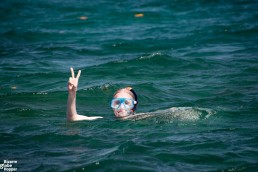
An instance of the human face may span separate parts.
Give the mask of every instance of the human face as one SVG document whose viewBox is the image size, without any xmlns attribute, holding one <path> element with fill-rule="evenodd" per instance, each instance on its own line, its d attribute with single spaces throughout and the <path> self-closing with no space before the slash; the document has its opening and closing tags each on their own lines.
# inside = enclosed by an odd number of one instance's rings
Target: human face
<svg viewBox="0 0 258 172">
<path fill-rule="evenodd" d="M 133 113 L 132 109 L 128 109 L 124 107 L 126 106 L 121 105 L 118 109 L 115 109 L 113 108 L 114 113 L 116 117 L 121 117 L 119 118 L 125 117 Z M 114 98 L 118 98 L 133 99 L 134 100 L 132 96 L 128 93 L 126 93 L 128 92 L 123 90 L 119 92 L 114 96 Z"/>
</svg>

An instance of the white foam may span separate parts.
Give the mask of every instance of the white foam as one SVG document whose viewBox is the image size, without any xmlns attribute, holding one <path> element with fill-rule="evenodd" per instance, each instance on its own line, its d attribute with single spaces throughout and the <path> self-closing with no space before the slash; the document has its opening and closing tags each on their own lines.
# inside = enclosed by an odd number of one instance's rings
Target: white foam
<svg viewBox="0 0 258 172">
<path fill-rule="evenodd" d="M 122 119 L 129 120 L 137 120 L 144 119 L 148 118 L 153 117 L 161 119 L 170 120 L 191 121 L 196 121 L 202 119 L 206 119 L 210 117 L 211 115 L 215 114 L 215 111 L 211 109 L 205 108 L 187 107 L 173 107 L 168 109 L 162 110 L 158 110 L 153 112 L 143 113 L 139 113 L 132 116 L 129 116 Z"/>
</svg>

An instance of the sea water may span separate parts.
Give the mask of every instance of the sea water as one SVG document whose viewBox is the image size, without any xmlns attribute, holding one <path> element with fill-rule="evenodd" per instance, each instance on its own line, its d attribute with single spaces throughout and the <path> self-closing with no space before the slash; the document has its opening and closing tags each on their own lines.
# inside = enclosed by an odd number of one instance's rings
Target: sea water
<svg viewBox="0 0 258 172">
<path fill-rule="evenodd" d="M 156 0 L 122 1 L 99 0 L 95 1 L 41 0 L 2 0 L 0 6 L 0 167 L 0 171 L 38 171 L 188 171 L 258 171 L 258 66 L 258 0 L 217 1 L 191 0 L 182 0 L 160 1 Z M 138 114 L 152 114 L 151 117 L 138 120 L 119 120 L 114 117 L 110 104 L 114 91 L 125 86 L 132 86 L 138 95 L 139 103 L 137 109 Z M 70 73 L 70 67 L 74 68 L 76 75 L 78 70 L 82 70 L 77 95 L 77 110 L 79 114 L 89 116 L 101 116 L 105 118 L 92 121 L 66 122 L 67 83 Z"/>
</svg>

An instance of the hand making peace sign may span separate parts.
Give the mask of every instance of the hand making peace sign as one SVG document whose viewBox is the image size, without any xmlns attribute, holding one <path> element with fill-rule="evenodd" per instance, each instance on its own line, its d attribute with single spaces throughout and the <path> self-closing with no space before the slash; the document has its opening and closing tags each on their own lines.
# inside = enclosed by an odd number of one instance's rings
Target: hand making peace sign
<svg viewBox="0 0 258 172">
<path fill-rule="evenodd" d="M 73 68 L 70 68 L 71 74 L 72 77 L 69 78 L 68 85 L 68 91 L 71 92 L 76 92 L 78 86 L 78 82 L 81 72 L 81 70 L 79 70 L 77 75 L 75 79 L 75 77 Z"/>
<path fill-rule="evenodd" d="M 70 68 L 72 77 L 69 78 L 68 85 L 68 90 L 69 94 L 67 104 L 67 120 L 70 121 L 90 120 L 94 120 L 100 118 L 104 118 L 100 116 L 94 116 L 90 117 L 77 114 L 76 107 L 76 91 L 78 86 L 78 82 L 81 72 L 81 70 L 79 70 L 77 75 L 75 79 L 74 72 L 73 68 Z"/>
</svg>

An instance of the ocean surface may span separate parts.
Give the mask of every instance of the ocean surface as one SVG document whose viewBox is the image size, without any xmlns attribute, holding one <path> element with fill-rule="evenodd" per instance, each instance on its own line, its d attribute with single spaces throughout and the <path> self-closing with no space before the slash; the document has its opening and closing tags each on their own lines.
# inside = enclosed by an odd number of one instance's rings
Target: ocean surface
<svg viewBox="0 0 258 172">
<path fill-rule="evenodd" d="M 178 0 L 162 1 L 156 0 L 118 1 L 98 0 L 92 1 L 74 0 L 2 0 L 0 4 L 0 152 L 0 171 L 70 171 L 74 172 L 83 171 L 158 171 L 162 172 L 181 171 L 216 171 L 227 172 L 258 171 L 258 0 Z M 155 114 L 148 118 L 136 120 L 119 120 L 114 117 L 110 104 L 114 91 L 125 86 L 132 86 L 138 95 L 139 103 L 136 113 Z M 82 70 L 77 95 L 77 110 L 79 114 L 89 116 L 101 116 L 105 118 L 92 121 L 66 122 L 67 82 L 70 75 L 70 67 L 74 68 L 76 75 L 78 70 Z"/>
</svg>

